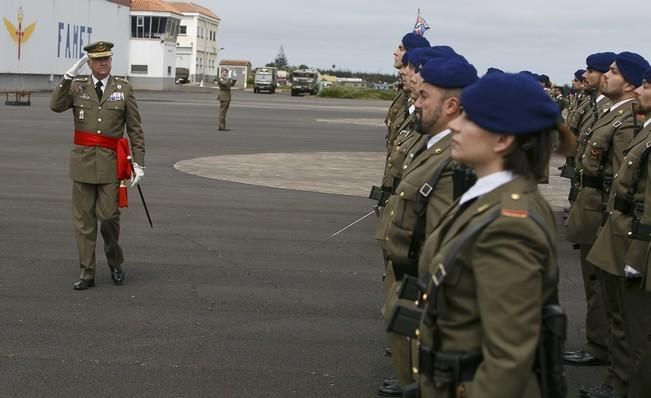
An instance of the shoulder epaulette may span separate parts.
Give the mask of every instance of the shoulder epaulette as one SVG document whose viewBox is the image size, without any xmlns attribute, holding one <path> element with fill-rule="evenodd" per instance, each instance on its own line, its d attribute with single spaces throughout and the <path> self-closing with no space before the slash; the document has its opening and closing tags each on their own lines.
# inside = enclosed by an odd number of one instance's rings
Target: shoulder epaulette
<svg viewBox="0 0 651 398">
<path fill-rule="evenodd" d="M 501 203 L 501 215 L 509 217 L 523 218 L 527 218 L 529 215 L 529 210 L 528 201 L 524 199 L 522 194 L 517 192 L 506 192 L 502 194 Z"/>
</svg>

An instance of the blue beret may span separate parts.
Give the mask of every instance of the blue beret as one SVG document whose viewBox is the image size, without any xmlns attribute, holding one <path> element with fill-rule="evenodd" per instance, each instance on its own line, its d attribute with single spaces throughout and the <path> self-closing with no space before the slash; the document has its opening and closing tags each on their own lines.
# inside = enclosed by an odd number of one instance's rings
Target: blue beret
<svg viewBox="0 0 651 398">
<path fill-rule="evenodd" d="M 648 61 L 638 54 L 630 52 L 622 52 L 616 55 L 615 62 L 620 72 L 627 82 L 637 87 L 642 84 L 643 74 L 650 66 Z"/>
<path fill-rule="evenodd" d="M 424 81 L 435 86 L 446 89 L 463 88 L 477 81 L 478 80 L 477 71 L 474 66 L 469 63 L 459 55 L 446 58 L 439 58 L 428 61 L 423 67 L 421 71 L 421 75 Z"/>
<path fill-rule="evenodd" d="M 415 66 L 417 66 L 421 64 L 421 55 L 425 49 L 426 48 L 416 48 L 407 52 L 408 56 L 407 58 L 408 64 Z"/>
<path fill-rule="evenodd" d="M 584 76 L 585 70 L 583 69 L 579 69 L 575 71 L 574 76 L 576 80 L 583 81 L 584 79 L 583 74 Z"/>
<path fill-rule="evenodd" d="M 491 73 L 484 76 L 474 84 L 464 89 L 461 96 L 461 103 L 469 119 L 482 128 L 498 134 L 523 134 L 539 132 L 556 124 L 560 113 L 560 109 L 547 94 L 539 83 L 534 79 L 522 73 L 515 74 L 507 73 Z"/>
<path fill-rule="evenodd" d="M 644 72 L 642 77 L 646 82 L 651 83 L 651 67 Z"/>
<path fill-rule="evenodd" d="M 602 73 L 606 73 L 610 68 L 610 67 L 615 60 L 616 54 L 612 52 L 602 52 L 600 53 L 595 53 L 588 56 L 586 60 L 587 69 L 592 69 Z"/>
<path fill-rule="evenodd" d="M 403 46 L 406 50 L 410 50 L 416 48 L 430 47 L 429 41 L 425 38 L 412 32 L 407 34 L 402 38 L 402 42 Z"/>
<path fill-rule="evenodd" d="M 486 72 L 486 74 L 495 73 L 504 73 L 504 71 L 498 68 L 493 67 L 489 67 Z"/>
<path fill-rule="evenodd" d="M 545 74 L 539 74 L 541 75 L 537 75 L 538 79 L 539 82 L 546 83 L 550 83 L 550 78 Z"/>
<path fill-rule="evenodd" d="M 428 61 L 432 59 L 439 58 L 448 58 L 454 56 L 463 58 L 465 60 L 462 56 L 456 53 L 451 47 L 447 46 L 433 46 L 431 47 L 414 49 L 410 53 L 415 51 L 415 55 L 409 57 L 409 61 L 412 65 L 416 66 L 420 66 L 424 65 Z"/>
<path fill-rule="evenodd" d="M 527 70 L 524 70 L 519 72 L 520 75 L 526 76 L 536 81 L 539 81 L 539 75 Z"/>
</svg>

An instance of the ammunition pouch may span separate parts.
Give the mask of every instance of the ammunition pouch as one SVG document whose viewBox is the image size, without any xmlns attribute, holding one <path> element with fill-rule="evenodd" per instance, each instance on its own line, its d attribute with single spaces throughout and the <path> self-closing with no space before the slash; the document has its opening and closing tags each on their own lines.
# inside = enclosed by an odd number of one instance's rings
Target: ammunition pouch
<svg viewBox="0 0 651 398">
<path fill-rule="evenodd" d="M 385 186 L 380 187 L 378 186 L 372 186 L 371 190 L 369 194 L 369 199 L 377 200 L 377 206 L 384 207 L 392 192 L 392 188 Z"/>
<path fill-rule="evenodd" d="M 651 241 L 651 224 L 643 224 L 636 220 L 634 220 L 632 224 L 632 229 L 630 237 L 633 239 L 645 241 Z"/>
<path fill-rule="evenodd" d="M 561 177 L 566 178 L 567 178 L 573 181 L 576 179 L 577 173 L 575 168 L 566 164 L 565 164 L 562 169 L 560 175 Z"/>
<path fill-rule="evenodd" d="M 420 298 L 427 288 L 418 278 L 411 276 L 406 276 L 402 281 L 399 287 L 398 292 L 398 298 L 407 300 L 412 301 L 416 301 L 420 299 Z"/>
<path fill-rule="evenodd" d="M 455 398 L 458 385 L 467 382 L 472 381 L 479 366 L 484 360 L 480 352 L 437 352 L 433 351 L 427 347 L 421 346 L 419 349 L 419 363 L 418 370 L 421 375 L 437 383 L 448 383 L 451 398 Z"/>
<path fill-rule="evenodd" d="M 551 305 L 544 305 L 542 313 L 542 325 L 541 332 L 534 369 L 538 377 L 542 395 L 543 398 L 562 398 L 566 396 L 567 390 L 562 358 L 566 339 L 567 325 L 567 317 L 563 309 L 558 305 L 555 304 Z"/>
<path fill-rule="evenodd" d="M 573 180 L 573 182 L 570 188 L 568 195 L 568 201 L 572 202 L 576 201 L 576 197 L 577 198 L 580 186 L 577 184 L 575 180 Z"/>
<path fill-rule="evenodd" d="M 386 324 L 386 331 L 410 338 L 416 338 L 416 331 L 418 328 L 420 323 L 422 311 L 413 309 L 400 305 L 396 305 Z"/>
<path fill-rule="evenodd" d="M 624 199 L 616 196 L 614 203 L 614 209 L 620 212 L 625 215 L 635 217 L 638 219 L 641 217 L 644 210 L 644 202 L 637 202 Z"/>
</svg>

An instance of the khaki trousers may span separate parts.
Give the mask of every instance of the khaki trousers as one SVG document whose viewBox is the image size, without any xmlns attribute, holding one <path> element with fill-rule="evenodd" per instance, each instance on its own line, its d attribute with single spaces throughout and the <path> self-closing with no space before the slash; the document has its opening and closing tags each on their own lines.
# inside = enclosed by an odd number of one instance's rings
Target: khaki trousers
<svg viewBox="0 0 651 398">
<path fill-rule="evenodd" d="M 226 116 L 230 103 L 230 101 L 226 101 L 220 100 L 220 104 L 219 123 L 219 128 L 221 129 L 225 129 L 226 127 Z"/>
<path fill-rule="evenodd" d="M 99 220 L 101 234 L 104 240 L 104 249 L 107 260 L 109 266 L 120 266 L 124 261 L 122 249 L 119 245 L 120 222 L 120 212 L 118 206 L 118 196 L 119 182 L 107 184 L 91 184 L 74 181 L 72 197 L 72 213 L 74 232 L 78 250 L 79 262 L 81 271 L 80 278 L 90 280 L 95 278 L 95 270 L 96 260 L 95 253 L 97 234 L 97 225 Z"/>
<path fill-rule="evenodd" d="M 595 266 L 586 259 L 593 245 L 588 245 L 582 244 L 580 247 L 580 259 L 587 307 L 586 314 L 586 342 L 583 350 L 591 354 L 598 359 L 608 360 L 608 344 L 609 328 L 608 321 L 606 317 L 606 311 L 602 297 L 602 290 L 595 271 Z"/>
<path fill-rule="evenodd" d="M 643 289 L 640 278 L 623 280 L 621 285 L 622 291 L 622 299 L 626 337 L 629 344 L 632 366 L 627 398 L 647 398 L 651 392 L 651 293 Z"/>
</svg>

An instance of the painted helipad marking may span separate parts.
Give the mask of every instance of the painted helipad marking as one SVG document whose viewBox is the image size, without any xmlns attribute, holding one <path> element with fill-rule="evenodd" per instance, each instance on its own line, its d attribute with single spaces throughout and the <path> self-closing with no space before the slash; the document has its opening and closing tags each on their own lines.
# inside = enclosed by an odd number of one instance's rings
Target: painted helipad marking
<svg viewBox="0 0 651 398">
<path fill-rule="evenodd" d="M 267 153 L 240 155 L 227 155 L 190 159 L 177 162 L 174 167 L 180 171 L 199 176 L 241 183 L 278 188 L 347 195 L 367 196 L 371 186 L 380 184 L 384 166 L 385 154 L 380 152 L 311 152 L 307 153 Z"/>
<path fill-rule="evenodd" d="M 362 119 L 364 118 L 352 119 L 340 118 L 338 119 L 316 119 L 317 122 L 320 122 L 334 124 L 340 124 L 359 125 L 377 127 L 386 127 L 383 121 L 379 119 Z"/>
<path fill-rule="evenodd" d="M 180 171 L 199 176 L 240 183 L 278 188 L 334 194 L 340 194 L 366 197 L 372 185 L 380 185 L 386 154 L 379 152 L 309 152 L 307 153 L 264 153 L 240 155 L 225 155 L 190 159 L 177 162 L 174 167 Z M 560 210 L 568 206 L 567 197 L 570 185 L 569 180 L 560 177 L 557 168 L 565 160 L 555 156 L 550 163 L 550 184 L 540 184 L 539 188 L 554 210 Z"/>
</svg>

